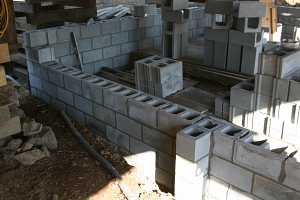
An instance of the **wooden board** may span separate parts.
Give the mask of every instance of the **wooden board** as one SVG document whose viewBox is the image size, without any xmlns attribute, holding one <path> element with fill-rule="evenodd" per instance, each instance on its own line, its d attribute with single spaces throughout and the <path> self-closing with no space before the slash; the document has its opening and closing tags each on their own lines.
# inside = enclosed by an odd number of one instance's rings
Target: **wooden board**
<svg viewBox="0 0 300 200">
<path fill-rule="evenodd" d="M 0 87 L 5 86 L 7 83 L 6 79 L 6 75 L 4 66 L 1 66 L 0 64 Z"/>
<path fill-rule="evenodd" d="M 8 45 L 7 43 L 2 43 L 4 44 L 0 44 L 0 64 L 1 64 L 5 63 L 10 62 L 9 50 Z"/>
</svg>

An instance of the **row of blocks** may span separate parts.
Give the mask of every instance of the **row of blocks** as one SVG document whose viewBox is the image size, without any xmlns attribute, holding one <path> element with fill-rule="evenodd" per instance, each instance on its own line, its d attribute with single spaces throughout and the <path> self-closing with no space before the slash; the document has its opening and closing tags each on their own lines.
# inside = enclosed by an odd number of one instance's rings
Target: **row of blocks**
<svg viewBox="0 0 300 200">
<path fill-rule="evenodd" d="M 172 59 L 167 58 L 163 58 L 159 56 L 151 56 L 135 62 L 135 76 L 137 87 L 137 89 L 159 97 L 166 97 L 170 95 L 175 93 L 183 88 L 183 71 L 182 62 L 176 61 Z"/>
<path fill-rule="evenodd" d="M 212 66 L 220 69 L 235 72 L 239 72 L 247 74 L 253 74 L 257 73 L 258 69 L 259 61 L 259 55 L 262 50 L 262 32 L 252 33 L 244 33 L 234 30 L 215 30 L 208 27 L 205 31 L 205 51 L 204 64 L 208 66 Z"/>
<path fill-rule="evenodd" d="M 233 28 L 240 31 L 244 33 L 248 33 L 259 32 L 261 31 L 261 18 L 265 16 L 266 12 L 266 8 L 264 4 L 260 2 L 254 1 L 223 1 L 209 0 L 206 5 L 206 12 L 212 14 L 212 29 L 228 29 Z"/>
<path fill-rule="evenodd" d="M 253 173 L 265 176 L 276 182 L 283 182 L 284 185 L 297 189 L 299 192 L 299 188 L 295 182 L 297 178 L 299 182 L 300 175 L 294 176 L 300 171 L 296 168 L 300 166 L 298 154 L 292 158 L 297 149 L 285 143 L 262 136 L 254 134 L 245 129 L 228 123 L 212 117 L 206 116 L 196 123 L 184 129 L 178 133 L 176 141 L 176 168 L 175 173 L 177 182 L 175 182 L 175 193 L 179 193 L 180 199 L 184 199 L 184 195 L 182 195 L 183 189 L 176 186 L 177 184 L 182 186 L 183 182 L 187 184 L 198 185 L 199 191 L 188 190 L 196 187 L 185 187 L 185 192 L 194 194 L 198 193 L 200 195 L 201 186 L 206 179 L 208 164 L 210 167 L 210 174 L 219 177 L 225 181 L 230 183 L 244 191 L 251 193 Z M 284 171 L 287 176 L 283 179 L 281 175 Z M 214 156 L 209 159 L 206 157 L 211 156 L 211 152 Z M 266 163 L 273 163 L 271 164 L 266 167 Z M 210 159 L 210 164 L 207 163 Z"/>
</svg>

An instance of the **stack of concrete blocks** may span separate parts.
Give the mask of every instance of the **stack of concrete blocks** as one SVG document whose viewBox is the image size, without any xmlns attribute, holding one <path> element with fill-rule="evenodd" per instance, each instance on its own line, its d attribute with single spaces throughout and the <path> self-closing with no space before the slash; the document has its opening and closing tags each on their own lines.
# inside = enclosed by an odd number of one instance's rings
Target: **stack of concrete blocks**
<svg viewBox="0 0 300 200">
<path fill-rule="evenodd" d="M 135 77 L 137 89 L 156 96 L 161 97 L 166 97 L 177 92 L 178 91 L 183 89 L 183 71 L 182 62 L 167 58 L 163 58 L 159 56 L 151 56 L 135 62 Z"/>
<path fill-rule="evenodd" d="M 263 135 L 258 135 L 253 133 L 246 129 L 212 117 L 207 116 L 197 123 L 187 127 L 178 133 L 176 141 L 176 150 L 177 154 L 176 158 L 175 181 L 175 199 L 220 200 L 269 200 L 300 199 L 299 181 L 300 183 L 299 168 L 300 164 L 299 160 L 299 156 L 295 147 L 280 141 L 272 139 Z"/>
<path fill-rule="evenodd" d="M 74 32 L 79 44 L 79 50 L 83 63 L 83 71 L 92 74 L 99 72 L 104 67 L 115 68 L 128 65 L 129 54 L 137 49 L 154 48 L 160 49 L 161 45 L 161 20 L 154 20 L 161 15 L 150 15 L 146 17 L 126 17 L 96 22 L 89 24 L 73 24 L 68 26 L 64 26 L 39 30 L 25 34 L 25 48 L 28 48 L 28 56 L 34 60 L 40 59 L 40 63 L 52 61 L 56 60 L 66 66 L 77 67 L 79 66 L 79 61 L 75 52 L 75 48 L 71 36 L 71 32 Z"/>
<path fill-rule="evenodd" d="M 175 59 L 185 55 L 185 48 L 188 42 L 188 25 L 187 21 L 190 14 L 188 9 L 188 0 L 167 0 L 163 1 L 161 10 L 162 14 L 163 26 L 163 56 L 173 58 Z"/>
<path fill-rule="evenodd" d="M 300 96 L 298 95 L 300 87 L 299 79 L 300 61 L 299 63 L 300 50 L 292 50 L 277 49 L 264 52 L 261 57 L 259 72 L 255 77 L 255 83 L 251 82 L 251 88 L 238 89 L 240 86 L 248 84 L 241 83 L 231 89 L 231 121 L 236 124 L 248 128 L 252 130 L 289 143 L 299 145 L 300 143 L 296 135 L 300 133 L 299 122 L 299 111 L 300 109 L 299 104 Z"/>
<path fill-rule="evenodd" d="M 215 98 L 215 108 L 214 113 L 218 118 L 223 119 L 228 121 L 229 120 L 230 112 L 230 93 L 229 95 L 219 96 Z"/>
<path fill-rule="evenodd" d="M 293 41 L 297 40 L 296 36 L 297 30 L 300 26 L 300 24 L 299 20 L 300 14 L 299 15 L 300 10 L 298 7 L 278 6 L 277 13 L 278 11 L 278 22 L 282 24 L 281 40 Z M 288 14 L 288 15 L 286 14 L 287 12 Z"/>
<path fill-rule="evenodd" d="M 256 1 L 224 1 L 208 0 L 206 7 L 206 12 L 212 15 L 211 22 L 211 28 L 208 28 L 205 32 L 205 42 L 206 49 L 204 63 L 205 65 L 214 67 L 219 69 L 238 73 L 253 74 L 257 73 L 259 55 L 262 50 L 262 40 L 261 19 L 265 16 L 266 10 L 265 6 L 261 3 Z"/>
</svg>

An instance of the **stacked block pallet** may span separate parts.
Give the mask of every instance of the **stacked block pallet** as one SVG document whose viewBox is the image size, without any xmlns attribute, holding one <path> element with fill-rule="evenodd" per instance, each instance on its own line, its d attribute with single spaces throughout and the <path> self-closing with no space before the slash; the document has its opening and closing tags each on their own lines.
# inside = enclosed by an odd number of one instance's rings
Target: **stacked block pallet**
<svg viewBox="0 0 300 200">
<path fill-rule="evenodd" d="M 33 25 L 41 25 L 57 23 L 70 22 L 84 22 L 91 18 L 96 16 L 96 0 L 79 0 L 75 1 L 71 0 L 66 0 L 62 1 L 58 0 L 53 0 L 49 1 L 43 0 L 27 0 L 24 2 L 14 2 L 14 9 L 17 16 L 26 16 L 27 22 Z"/>
</svg>

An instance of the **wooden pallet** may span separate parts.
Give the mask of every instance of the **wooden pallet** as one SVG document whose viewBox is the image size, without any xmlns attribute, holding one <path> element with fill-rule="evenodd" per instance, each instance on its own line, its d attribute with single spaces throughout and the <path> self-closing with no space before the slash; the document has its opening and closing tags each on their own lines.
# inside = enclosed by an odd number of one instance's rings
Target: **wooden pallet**
<svg viewBox="0 0 300 200">
<path fill-rule="evenodd" d="M 41 26 L 49 24 L 57 25 L 58 23 L 71 22 L 86 22 L 88 19 L 96 16 L 96 0 L 26 0 L 25 2 L 15 1 L 14 4 L 14 9 L 17 16 L 26 16 L 28 24 L 34 25 Z"/>
</svg>

